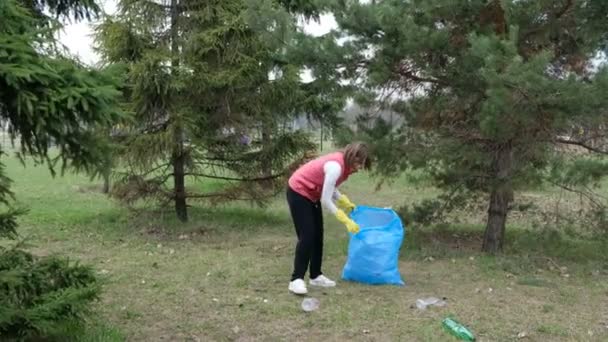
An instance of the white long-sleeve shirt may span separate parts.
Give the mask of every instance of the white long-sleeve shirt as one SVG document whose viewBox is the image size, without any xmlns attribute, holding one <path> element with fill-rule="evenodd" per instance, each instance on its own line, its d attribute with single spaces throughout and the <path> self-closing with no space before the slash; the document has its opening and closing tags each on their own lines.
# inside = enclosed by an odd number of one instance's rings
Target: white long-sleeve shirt
<svg viewBox="0 0 608 342">
<path fill-rule="evenodd" d="M 334 161 L 328 161 L 324 163 L 323 167 L 325 175 L 323 185 L 320 202 L 327 209 L 334 215 L 338 210 L 337 206 L 335 205 L 334 200 L 337 200 L 341 195 L 336 188 L 337 181 L 342 173 L 342 168 L 338 162 Z"/>
</svg>

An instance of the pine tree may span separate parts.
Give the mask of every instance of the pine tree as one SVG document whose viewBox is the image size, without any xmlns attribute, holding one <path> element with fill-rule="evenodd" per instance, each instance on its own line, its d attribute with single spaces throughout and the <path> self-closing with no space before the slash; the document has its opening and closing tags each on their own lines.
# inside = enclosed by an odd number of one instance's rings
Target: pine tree
<svg viewBox="0 0 608 342">
<path fill-rule="evenodd" d="M 117 98 L 119 93 L 113 80 L 105 74 L 86 69 L 75 62 L 57 54 L 53 37 L 60 24 L 43 12 L 43 5 L 52 14 L 61 18 L 70 17 L 78 19 L 95 14 L 98 8 L 92 1 L 27 1 L 5 0 L 0 2 L 0 113 L 2 122 L 7 124 L 12 140 L 18 140 L 19 156 L 47 163 L 54 175 L 58 167 L 63 170 L 67 167 L 90 172 L 100 167 L 109 149 L 94 135 L 97 128 L 109 125 L 119 117 Z M 99 296 L 100 286 L 92 269 L 58 257 L 39 257 L 26 252 L 18 239 L 16 217 L 24 211 L 12 205 L 13 194 L 10 189 L 10 181 L 5 174 L 4 166 L 0 162 L 0 204 L 3 208 L 0 214 L 0 238 L 4 239 L 0 245 L 0 340 L 37 340 L 41 338 L 60 336 L 82 322 L 92 303 Z M 51 158 L 49 153 L 51 146 L 56 146 L 59 156 Z"/>
<path fill-rule="evenodd" d="M 392 175 L 408 167 L 423 168 L 446 193 L 445 200 L 453 202 L 488 194 L 488 211 L 483 250 L 489 252 L 501 251 L 503 245 L 507 216 L 516 191 L 544 181 L 557 181 L 556 174 L 563 174 L 561 180 L 583 186 L 608 173 L 606 159 L 588 158 L 569 173 L 562 169 L 564 156 L 556 146 L 566 143 L 594 149 L 578 136 L 563 138 L 574 127 L 606 127 L 608 73 L 604 67 L 594 71 L 590 66 L 594 57 L 606 47 L 608 27 L 608 4 L 604 1 L 519 1 L 386 0 L 362 3 L 355 1 L 338 1 L 334 8 L 340 30 L 335 38 L 347 38 L 334 67 L 343 67 L 344 78 L 361 81 L 362 98 L 377 102 L 379 90 L 391 92 L 392 98 L 382 98 L 382 105 L 404 115 L 405 125 L 374 141 L 379 155 L 379 171 Z M 429 203 L 428 209 L 444 207 Z M 596 152 L 606 153 L 605 149 L 594 148 Z"/>
<path fill-rule="evenodd" d="M 252 200 L 261 204 L 278 189 L 282 189 L 291 163 L 297 163 L 312 146 L 308 137 L 301 133 L 288 130 L 283 123 L 302 113 L 310 113 L 344 100 L 337 92 L 329 98 L 322 96 L 323 89 L 313 84 L 303 84 L 300 79 L 302 63 L 291 58 L 292 43 L 298 39 L 294 17 L 273 0 L 178 0 L 159 2 L 147 0 L 124 0 L 119 2 L 119 14 L 107 18 L 97 29 L 97 41 L 105 63 L 126 65 L 128 82 L 126 93 L 128 109 L 136 114 L 136 122 L 122 130 L 124 153 L 120 159 L 129 169 L 113 193 L 127 202 L 147 198 L 162 201 L 173 201 L 178 219 L 187 220 L 186 199 L 207 199 L 215 201 L 238 200 Z M 195 186 L 186 184 L 200 178 L 221 180 L 227 183 L 220 191 L 197 191 Z"/>
</svg>

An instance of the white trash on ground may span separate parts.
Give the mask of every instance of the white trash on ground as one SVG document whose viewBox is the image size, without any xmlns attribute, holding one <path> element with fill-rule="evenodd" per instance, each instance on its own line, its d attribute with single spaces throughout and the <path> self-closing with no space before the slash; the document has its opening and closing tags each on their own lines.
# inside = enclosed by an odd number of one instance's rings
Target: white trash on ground
<svg viewBox="0 0 608 342">
<path fill-rule="evenodd" d="M 424 310 L 429 306 L 436 306 L 441 307 L 447 305 L 447 303 L 444 299 L 446 298 L 442 299 L 434 297 L 426 297 L 428 298 L 417 299 L 416 302 L 416 307 L 419 309 Z"/>
<path fill-rule="evenodd" d="M 314 311 L 318 309 L 320 305 L 320 301 L 318 299 L 314 298 L 306 298 L 302 301 L 301 306 L 304 311 L 309 312 Z"/>
</svg>

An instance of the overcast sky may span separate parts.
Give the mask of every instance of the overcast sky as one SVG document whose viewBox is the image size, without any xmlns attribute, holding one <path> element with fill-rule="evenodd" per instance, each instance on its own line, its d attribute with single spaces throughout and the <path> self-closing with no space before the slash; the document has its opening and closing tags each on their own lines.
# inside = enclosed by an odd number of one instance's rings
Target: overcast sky
<svg viewBox="0 0 608 342">
<path fill-rule="evenodd" d="M 60 40 L 70 51 L 73 55 L 78 56 L 84 62 L 90 65 L 94 65 L 100 59 L 93 49 L 92 26 L 90 22 L 81 22 L 74 24 L 66 24 L 63 30 L 59 35 Z M 319 23 L 312 21 L 308 23 L 304 26 L 306 32 L 315 35 L 321 35 L 326 33 L 337 26 L 335 21 L 333 15 L 322 15 Z M 104 11 L 109 14 L 115 13 L 117 0 L 101 0 Z"/>
</svg>

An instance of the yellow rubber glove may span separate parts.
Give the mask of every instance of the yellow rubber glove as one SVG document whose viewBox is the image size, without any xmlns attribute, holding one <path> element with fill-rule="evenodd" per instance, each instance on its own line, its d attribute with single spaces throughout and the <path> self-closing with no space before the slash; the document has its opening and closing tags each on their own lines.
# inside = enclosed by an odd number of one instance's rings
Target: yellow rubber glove
<svg viewBox="0 0 608 342">
<path fill-rule="evenodd" d="M 354 222 L 353 220 L 348 217 L 344 211 L 340 210 L 338 210 L 335 215 L 338 220 L 345 225 L 348 231 L 354 234 L 358 233 L 359 231 L 359 225 Z"/>
<path fill-rule="evenodd" d="M 342 194 L 341 195 L 337 200 L 336 203 L 339 208 L 343 210 L 348 214 L 356 207 L 356 205 L 350 201 L 350 200 L 346 195 Z"/>
</svg>

